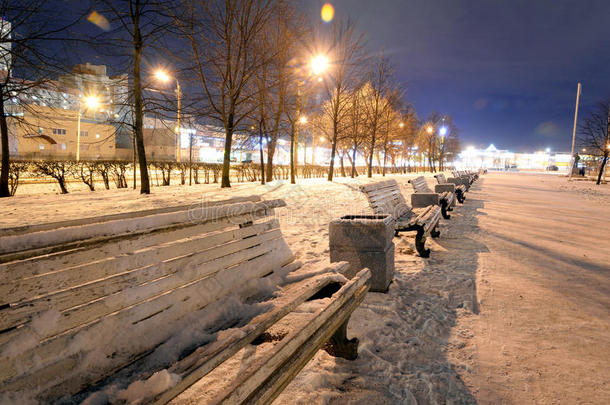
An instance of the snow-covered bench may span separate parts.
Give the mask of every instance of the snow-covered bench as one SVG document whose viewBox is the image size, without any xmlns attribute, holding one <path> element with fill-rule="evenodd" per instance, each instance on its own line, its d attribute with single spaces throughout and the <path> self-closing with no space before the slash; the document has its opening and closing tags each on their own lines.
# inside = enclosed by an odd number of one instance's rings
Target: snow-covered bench
<svg viewBox="0 0 610 405">
<path fill-rule="evenodd" d="M 435 187 L 435 191 L 439 192 L 441 190 L 448 191 L 452 191 L 452 189 L 455 194 L 457 199 L 461 204 L 465 201 L 466 197 L 465 195 L 466 191 L 466 187 L 462 184 L 461 180 L 453 177 L 447 179 L 443 172 L 434 176 L 437 179 L 438 183 Z"/>
<path fill-rule="evenodd" d="M 469 190 L 472 183 L 474 181 L 471 176 L 469 176 L 459 171 L 453 169 L 452 173 L 454 177 L 455 178 L 460 180 L 461 184 L 465 186 L 467 192 Z"/>
<path fill-rule="evenodd" d="M 449 211 L 452 211 L 456 201 L 455 195 L 453 191 L 443 190 L 443 186 L 441 186 L 441 190 L 432 191 L 427 184 L 426 179 L 422 176 L 407 181 L 412 185 L 414 192 L 411 196 L 411 205 L 415 208 L 422 208 L 431 205 L 438 205 L 441 207 L 441 211 L 443 218 L 450 219 Z"/>
<path fill-rule="evenodd" d="M 257 198 L 242 198 L 216 203 L 151 210 L 33 226 L 0 230 L 0 403 L 76 403 L 137 402 L 142 403 L 269 403 L 322 346 L 333 355 L 354 359 L 357 355 L 357 339 L 346 340 L 346 328 L 350 315 L 367 294 L 370 272 L 365 268 L 349 281 L 342 274 L 348 263 L 305 265 L 295 260 L 280 231 L 274 208 L 286 206 L 283 200 L 261 201 Z"/>
<path fill-rule="evenodd" d="M 441 208 L 437 205 L 430 205 L 424 208 L 414 209 L 408 206 L 396 181 L 392 179 L 360 186 L 361 191 L 365 193 L 370 204 L 376 214 L 390 214 L 395 220 L 395 234 L 397 235 L 402 231 L 417 231 L 415 245 L 420 256 L 429 258 L 430 250 L 425 248 L 425 243 L 428 235 L 435 237 L 441 236 L 437 228 L 441 214 Z"/>
</svg>

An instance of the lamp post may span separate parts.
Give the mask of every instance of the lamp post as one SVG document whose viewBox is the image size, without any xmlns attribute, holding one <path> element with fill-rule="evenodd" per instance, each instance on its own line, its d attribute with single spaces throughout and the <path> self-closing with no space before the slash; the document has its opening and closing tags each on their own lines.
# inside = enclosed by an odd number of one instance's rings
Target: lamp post
<svg viewBox="0 0 610 405">
<path fill-rule="evenodd" d="M 78 116 L 77 119 L 77 138 L 76 157 L 76 161 L 80 161 L 80 141 L 81 115 L 84 111 L 83 106 L 83 100 L 85 109 L 89 109 L 96 110 L 100 103 L 98 98 L 94 96 L 88 96 L 79 102 Z"/>
<path fill-rule="evenodd" d="M 167 83 L 173 79 L 176 83 L 177 108 L 177 124 L 176 155 L 177 163 L 181 163 L 181 94 L 181 87 L 179 82 L 177 78 L 173 78 L 166 73 L 165 71 L 161 70 L 157 70 L 155 73 L 155 78 L 163 83 Z M 189 151 L 189 166 L 192 162 L 192 139 L 191 139 Z M 190 178 L 190 172 L 189 175 Z"/>
</svg>

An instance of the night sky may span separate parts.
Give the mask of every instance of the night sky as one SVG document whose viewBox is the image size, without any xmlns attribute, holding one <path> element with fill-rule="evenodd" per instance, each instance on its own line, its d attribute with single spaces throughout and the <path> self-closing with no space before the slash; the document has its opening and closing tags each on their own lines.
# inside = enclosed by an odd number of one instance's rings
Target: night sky
<svg viewBox="0 0 610 405">
<path fill-rule="evenodd" d="M 407 86 L 407 99 L 415 108 L 421 120 L 433 111 L 452 115 L 464 145 L 483 147 L 493 143 L 499 148 L 520 151 L 534 151 L 549 147 L 555 151 L 569 151 L 570 147 L 577 82 L 583 83 L 580 115 L 581 119 L 601 99 L 610 99 L 610 0 L 328 0 L 335 6 L 335 18 L 351 18 L 365 35 L 369 50 L 386 49 L 397 66 L 397 78 Z M 302 10 L 321 25 L 320 9 L 325 0 L 298 0 Z M 89 54 L 85 59 L 97 63 L 109 64 L 106 56 Z"/>
<path fill-rule="evenodd" d="M 396 63 L 400 80 L 407 84 L 407 98 L 414 106 L 421 119 L 432 111 L 453 116 L 465 145 L 486 146 L 492 142 L 499 148 L 528 151 L 549 147 L 557 151 L 570 151 L 577 82 L 583 83 L 580 115 L 602 98 L 610 98 L 610 0 L 334 0 L 335 17 L 351 17 L 366 35 L 370 49 L 386 48 Z M 305 1 L 304 7 L 319 13 L 320 1 Z"/>
</svg>

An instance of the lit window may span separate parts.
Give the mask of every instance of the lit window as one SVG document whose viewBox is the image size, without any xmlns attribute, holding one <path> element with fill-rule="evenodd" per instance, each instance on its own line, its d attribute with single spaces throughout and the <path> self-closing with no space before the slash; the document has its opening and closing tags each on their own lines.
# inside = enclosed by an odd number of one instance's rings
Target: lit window
<svg viewBox="0 0 610 405">
<path fill-rule="evenodd" d="M 39 148 L 40 150 L 44 150 L 44 145 L 43 144 L 39 144 Z"/>
<path fill-rule="evenodd" d="M 66 150 L 66 145 L 67 144 L 63 143 L 61 145 L 62 150 Z"/>
</svg>

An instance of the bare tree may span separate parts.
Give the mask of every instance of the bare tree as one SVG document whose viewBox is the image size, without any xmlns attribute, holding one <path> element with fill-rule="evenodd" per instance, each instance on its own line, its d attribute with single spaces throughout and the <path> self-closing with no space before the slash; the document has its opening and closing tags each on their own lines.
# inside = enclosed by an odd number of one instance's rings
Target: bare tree
<svg viewBox="0 0 610 405">
<path fill-rule="evenodd" d="M 53 45 L 67 39 L 62 36 L 68 29 L 79 21 L 83 14 L 72 11 L 71 17 L 67 18 L 58 7 L 44 0 L 0 0 L 0 138 L 2 159 L 0 173 L 0 197 L 7 197 L 11 195 L 9 187 L 10 154 L 8 116 L 14 117 L 15 109 L 10 105 L 12 100 L 19 100 L 22 95 L 49 82 L 53 73 L 59 71 L 61 58 L 56 57 L 62 47 Z"/>
<path fill-rule="evenodd" d="M 362 146 L 368 139 L 366 132 L 366 114 L 363 88 L 360 88 L 353 91 L 349 106 L 348 118 L 347 119 L 348 123 L 347 136 L 345 141 L 349 150 L 346 154 L 351 164 L 351 171 L 350 175 L 353 179 L 357 175 L 356 166 L 357 153 L 362 150 Z"/>
<path fill-rule="evenodd" d="M 355 26 L 349 21 L 344 22 L 336 20 L 331 27 L 330 40 L 331 46 L 329 51 L 330 61 L 329 71 L 325 76 L 324 84 L 327 102 L 322 105 L 322 114 L 325 115 L 330 125 L 328 136 L 331 146 L 331 151 L 328 181 L 332 181 L 334 170 L 334 160 L 336 155 L 338 142 L 347 124 L 347 119 L 352 91 L 360 87 L 361 68 L 365 60 L 362 35 L 357 33 Z"/>
<path fill-rule="evenodd" d="M 127 120 L 132 126 L 140 173 L 140 193 L 145 194 L 150 194 L 150 183 L 143 134 L 144 103 L 143 90 L 146 86 L 142 79 L 142 60 L 145 48 L 159 47 L 168 31 L 170 20 L 166 12 L 177 2 L 170 0 L 95 0 L 100 4 L 102 14 L 108 16 L 111 29 L 96 36 L 93 40 L 97 47 L 111 46 L 110 51 L 113 56 L 123 58 L 122 66 L 130 66 L 131 80 L 129 84 L 129 94 L 125 103 L 129 107 L 133 106 L 133 112 L 125 112 L 124 117 L 133 117 L 133 123 Z"/>
<path fill-rule="evenodd" d="M 252 98 L 256 97 L 255 86 L 249 86 L 261 64 L 265 62 L 266 57 L 259 52 L 253 51 L 258 37 L 272 16 L 273 7 L 278 3 L 273 0 L 237 0 L 233 1 L 211 0 L 183 0 L 182 4 L 187 14 L 178 22 L 182 34 L 188 43 L 193 61 L 192 72 L 196 75 L 209 110 L 209 117 L 222 124 L 225 130 L 225 141 L 221 187 L 230 187 L 230 167 L 233 136 L 235 129 L 255 110 L 255 104 L 250 102 Z"/>
<path fill-rule="evenodd" d="M 365 100 L 369 136 L 370 140 L 368 162 L 368 178 L 372 177 L 372 170 L 373 156 L 376 149 L 376 142 L 380 131 L 383 118 L 386 114 L 384 109 L 392 108 L 388 104 L 386 99 L 389 95 L 391 84 L 393 68 L 387 58 L 381 53 L 373 62 L 371 71 L 367 74 L 367 82 Z"/>
<path fill-rule="evenodd" d="M 610 151 L 610 101 L 604 101 L 598 103 L 597 107 L 583 120 L 579 127 L 579 143 L 583 146 L 587 148 L 588 153 L 595 155 L 600 159 L 600 164 L 598 176 L 596 184 L 600 184 L 607 162 Z"/>
</svg>

